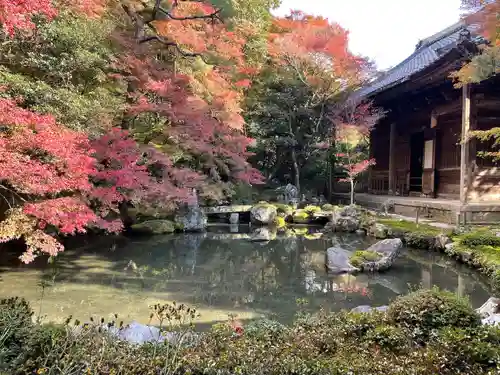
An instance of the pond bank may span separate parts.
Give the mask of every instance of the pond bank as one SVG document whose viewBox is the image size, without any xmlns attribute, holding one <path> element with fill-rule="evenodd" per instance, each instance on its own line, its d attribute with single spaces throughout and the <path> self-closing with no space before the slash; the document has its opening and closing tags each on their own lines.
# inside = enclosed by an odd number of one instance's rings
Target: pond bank
<svg viewBox="0 0 500 375">
<path fill-rule="evenodd" d="M 496 290 L 500 290 L 500 229 L 493 227 L 477 227 L 468 231 L 460 231 L 437 227 L 427 224 L 417 224 L 411 221 L 399 220 L 388 218 L 378 218 L 377 222 L 386 227 L 388 231 L 387 236 L 400 238 L 405 242 L 407 246 L 420 249 L 440 251 L 456 260 L 469 266 L 487 276 L 492 286 Z"/>
</svg>

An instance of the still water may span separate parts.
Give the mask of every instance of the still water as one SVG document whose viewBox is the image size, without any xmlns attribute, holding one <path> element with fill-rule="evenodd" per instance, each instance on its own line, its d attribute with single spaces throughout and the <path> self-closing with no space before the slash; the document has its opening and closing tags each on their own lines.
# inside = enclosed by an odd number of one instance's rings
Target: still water
<svg viewBox="0 0 500 375">
<path fill-rule="evenodd" d="M 48 264 L 46 259 L 41 258 L 29 265 L 20 264 L 15 253 L 2 254 L 0 266 L 0 297 L 17 296 L 26 297 L 32 304 L 36 312 L 47 320 L 62 321 L 70 315 L 86 321 L 90 315 L 108 318 L 115 313 L 125 322 L 135 320 L 148 323 L 150 304 L 175 301 L 195 307 L 201 315 L 197 322 L 201 325 L 227 319 L 230 313 L 243 320 L 265 316 L 289 323 L 298 309 L 297 300 L 307 301 L 307 309 L 316 310 L 321 307 L 330 310 L 348 309 L 361 305 L 385 305 L 396 297 L 420 285 L 427 287 L 434 285 L 468 296 L 476 308 L 486 301 L 490 294 L 485 282 L 480 275 L 440 255 L 423 251 L 405 250 L 391 270 L 384 274 L 330 277 L 324 269 L 325 250 L 332 245 L 338 245 L 353 251 L 368 245 L 366 238 L 351 235 L 315 236 L 280 236 L 267 243 L 249 242 L 247 234 L 212 232 L 204 234 L 174 235 L 139 238 L 109 238 L 95 239 L 59 255 L 54 263 Z"/>
</svg>

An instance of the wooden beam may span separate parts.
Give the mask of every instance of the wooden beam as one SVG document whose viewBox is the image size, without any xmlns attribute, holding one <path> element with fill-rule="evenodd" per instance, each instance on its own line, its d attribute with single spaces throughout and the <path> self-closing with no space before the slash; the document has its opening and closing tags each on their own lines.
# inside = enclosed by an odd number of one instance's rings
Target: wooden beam
<svg viewBox="0 0 500 375">
<path fill-rule="evenodd" d="M 459 100 L 457 100 L 457 101 L 443 105 L 436 107 L 433 112 L 438 116 L 444 115 L 449 113 L 458 112 L 461 108 L 461 104 Z"/>
<path fill-rule="evenodd" d="M 468 186 L 469 181 L 467 181 L 469 156 L 469 137 L 468 135 L 470 127 L 471 104 L 470 95 L 470 88 L 469 84 L 464 84 L 462 90 L 462 120 L 461 143 L 460 175 L 460 200 L 461 204 L 465 204 L 467 200 Z"/>
<path fill-rule="evenodd" d="M 395 153 L 396 131 L 396 123 L 392 122 L 390 125 L 390 133 L 389 156 L 389 194 L 391 195 L 395 194 L 396 187 L 395 184 Z"/>
</svg>

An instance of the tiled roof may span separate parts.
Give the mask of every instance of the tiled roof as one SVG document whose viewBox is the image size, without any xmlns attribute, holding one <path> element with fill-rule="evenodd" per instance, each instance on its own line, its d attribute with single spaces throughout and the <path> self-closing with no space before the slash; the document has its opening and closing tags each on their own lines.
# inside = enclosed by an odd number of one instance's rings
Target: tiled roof
<svg viewBox="0 0 500 375">
<path fill-rule="evenodd" d="M 434 35 L 419 42 L 414 53 L 396 66 L 387 71 L 383 76 L 377 79 L 369 85 L 359 90 L 356 94 L 362 97 L 370 96 L 376 93 L 384 90 L 406 81 L 412 76 L 429 66 L 436 61 L 453 47 L 457 45 L 462 31 L 466 30 L 473 31 L 473 27 L 467 27 L 462 22 L 458 22 Z"/>
</svg>

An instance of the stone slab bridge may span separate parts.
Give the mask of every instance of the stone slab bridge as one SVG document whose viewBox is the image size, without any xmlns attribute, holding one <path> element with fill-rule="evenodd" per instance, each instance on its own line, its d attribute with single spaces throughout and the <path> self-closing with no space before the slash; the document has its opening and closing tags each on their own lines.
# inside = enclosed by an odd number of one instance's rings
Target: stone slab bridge
<svg viewBox="0 0 500 375">
<path fill-rule="evenodd" d="M 208 215 L 213 214 L 222 214 L 239 213 L 243 213 L 250 212 L 252 205 L 229 205 L 227 206 L 203 207 L 201 207 L 204 213 Z"/>
</svg>

